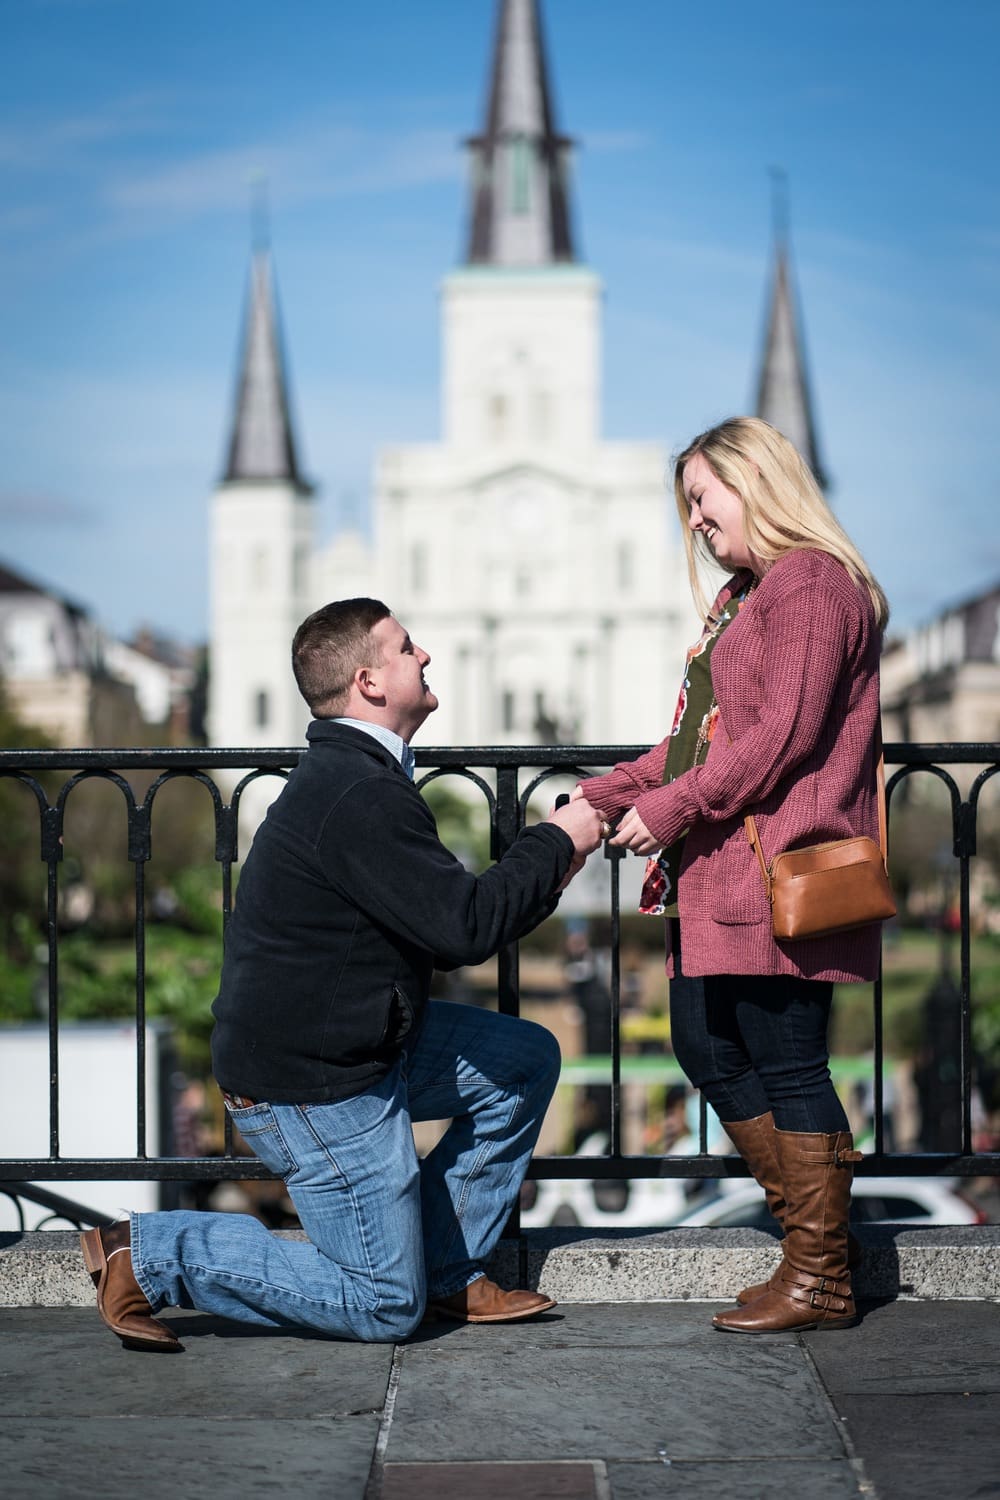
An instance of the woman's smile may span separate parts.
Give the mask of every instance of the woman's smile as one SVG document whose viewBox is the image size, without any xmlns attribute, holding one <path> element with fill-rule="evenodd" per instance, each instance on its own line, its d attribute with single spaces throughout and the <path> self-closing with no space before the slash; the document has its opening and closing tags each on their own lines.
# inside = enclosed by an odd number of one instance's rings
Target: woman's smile
<svg viewBox="0 0 1000 1500">
<path fill-rule="evenodd" d="M 748 567 L 752 563 L 744 535 L 742 498 L 722 482 L 701 453 L 695 453 L 684 466 L 683 486 L 689 509 L 688 524 L 691 530 L 702 535 L 717 561 L 731 567 Z"/>
</svg>

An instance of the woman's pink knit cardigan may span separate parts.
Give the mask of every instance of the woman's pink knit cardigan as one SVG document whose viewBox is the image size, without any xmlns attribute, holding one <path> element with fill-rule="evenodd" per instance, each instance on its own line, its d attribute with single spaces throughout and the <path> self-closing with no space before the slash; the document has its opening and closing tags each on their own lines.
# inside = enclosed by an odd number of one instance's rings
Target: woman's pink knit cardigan
<svg viewBox="0 0 1000 1500">
<path fill-rule="evenodd" d="M 667 739 L 642 757 L 582 783 L 583 794 L 601 813 L 614 818 L 632 806 L 664 848 L 689 828 L 680 873 L 678 897 L 685 974 L 795 974 L 816 980 L 871 981 L 878 972 L 880 924 L 824 938 L 778 944 L 772 936 L 768 903 L 759 867 L 744 832 L 743 816 L 754 813 L 766 861 L 782 849 L 862 834 L 877 839 L 876 767 L 879 750 L 879 632 L 869 596 L 831 555 L 813 549 L 788 553 L 767 572 L 714 650 L 710 666 L 721 720 L 705 763 L 662 786 Z"/>
</svg>

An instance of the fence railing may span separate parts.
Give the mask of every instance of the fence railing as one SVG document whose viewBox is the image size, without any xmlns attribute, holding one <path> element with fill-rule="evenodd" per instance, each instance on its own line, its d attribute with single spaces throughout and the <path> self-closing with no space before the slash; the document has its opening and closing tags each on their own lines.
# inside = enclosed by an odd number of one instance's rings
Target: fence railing
<svg viewBox="0 0 1000 1500">
<path fill-rule="evenodd" d="M 146 1049 L 147 866 L 152 856 L 151 813 L 165 785 L 183 778 L 202 786 L 211 813 L 224 923 L 233 901 L 233 869 L 239 859 L 239 814 L 251 788 L 264 777 L 286 775 L 299 759 L 300 750 L 98 750 L 0 751 L 0 782 L 19 783 L 38 808 L 38 852 L 46 870 L 44 937 L 48 1008 L 48 1155 L 0 1158 L 0 1193 L 29 1182 L 133 1179 L 187 1182 L 270 1177 L 260 1162 L 234 1152 L 229 1120 L 221 1156 L 165 1156 L 147 1153 L 149 1109 Z M 60 880 L 65 816 L 78 786 L 96 778 L 115 786 L 123 799 L 127 837 L 122 856 L 132 865 L 134 890 L 136 1151 L 131 1157 L 69 1157 L 60 1150 Z M 973 1002 L 976 978 L 971 958 L 970 868 L 977 851 L 980 793 L 1000 768 L 1000 744 L 886 744 L 886 763 L 895 769 L 887 784 L 892 842 L 892 809 L 917 772 L 937 778 L 946 788 L 951 818 L 950 871 L 956 878 L 958 901 L 957 1051 L 953 1063 L 961 1124 L 954 1151 L 887 1151 L 883 1083 L 886 1038 L 881 979 L 872 988 L 874 1042 L 871 1079 L 875 1144 L 860 1171 L 882 1175 L 937 1174 L 956 1177 L 1000 1175 L 1000 1152 L 973 1150 Z M 548 794 L 548 781 L 596 772 L 643 752 L 636 746 L 561 746 L 417 750 L 418 783 L 423 787 L 443 776 L 458 776 L 486 806 L 494 858 L 507 849 L 528 816 L 528 801 Z M 622 1092 L 623 1088 L 620 851 L 604 850 L 609 861 L 610 981 L 609 1062 L 605 1081 L 610 1092 L 610 1143 L 606 1156 L 536 1156 L 529 1175 L 540 1178 L 715 1178 L 745 1174 L 741 1161 L 708 1152 L 705 1112 L 702 1107 L 699 1151 L 685 1155 L 624 1155 L 622 1148 Z M 499 953 L 497 974 L 499 1010 L 517 1015 L 522 997 L 517 945 Z M 950 768 L 979 767 L 964 794 Z M 140 795 L 129 776 L 150 784 Z M 56 791 L 52 778 L 71 773 Z"/>
</svg>

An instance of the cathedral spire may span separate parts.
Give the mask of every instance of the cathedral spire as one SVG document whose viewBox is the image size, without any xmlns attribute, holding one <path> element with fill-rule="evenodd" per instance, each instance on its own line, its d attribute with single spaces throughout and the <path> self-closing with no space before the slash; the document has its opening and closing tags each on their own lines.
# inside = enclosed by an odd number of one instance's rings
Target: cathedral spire
<svg viewBox="0 0 1000 1500">
<path fill-rule="evenodd" d="M 809 466 L 822 489 L 828 482 L 819 458 L 804 346 L 791 274 L 787 220 L 787 198 L 784 172 L 773 171 L 774 269 L 757 393 L 756 414 L 778 429 L 793 443 Z"/>
<path fill-rule="evenodd" d="M 228 482 L 242 480 L 286 480 L 305 488 L 298 466 L 288 400 L 276 296 L 264 212 L 259 198 L 254 205 L 254 242 L 233 424 L 224 479 Z"/>
<path fill-rule="evenodd" d="M 468 140 L 473 160 L 470 231 L 467 258 L 468 264 L 513 267 L 541 266 L 575 260 L 568 196 L 567 166 L 571 140 L 556 131 L 537 0 L 499 0 L 489 99 L 483 133 Z"/>
</svg>

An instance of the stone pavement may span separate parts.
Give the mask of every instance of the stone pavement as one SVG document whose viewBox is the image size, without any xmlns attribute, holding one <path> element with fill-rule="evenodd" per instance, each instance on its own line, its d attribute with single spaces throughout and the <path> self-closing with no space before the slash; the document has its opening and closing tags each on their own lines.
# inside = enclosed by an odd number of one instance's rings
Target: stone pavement
<svg viewBox="0 0 1000 1500">
<path fill-rule="evenodd" d="M 472 1327 L 429 1323 L 405 1346 L 362 1346 L 291 1333 L 262 1333 L 193 1313 L 166 1314 L 187 1345 L 180 1355 L 129 1354 L 100 1324 L 93 1307 L 0 1308 L 0 1488 L 7 1500 L 65 1500 L 95 1493 L 103 1500 L 249 1500 L 260 1494 L 336 1500 L 720 1500 L 836 1500 L 853 1495 L 888 1500 L 982 1500 L 1000 1495 L 1000 1302 L 889 1300 L 867 1303 L 858 1328 L 831 1333 L 750 1338 L 716 1333 L 709 1324 L 714 1304 L 693 1301 L 568 1304 L 528 1324 Z"/>
</svg>

